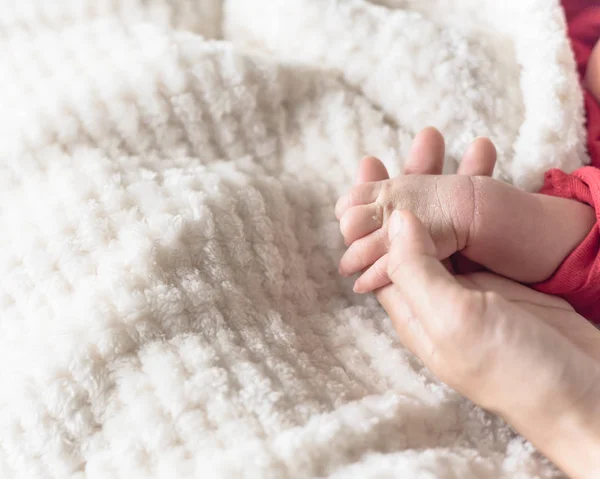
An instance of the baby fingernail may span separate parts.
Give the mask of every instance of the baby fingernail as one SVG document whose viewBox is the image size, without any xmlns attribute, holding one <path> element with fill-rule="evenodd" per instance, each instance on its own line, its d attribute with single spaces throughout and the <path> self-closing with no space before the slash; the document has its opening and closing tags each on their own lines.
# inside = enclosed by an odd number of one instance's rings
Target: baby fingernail
<svg viewBox="0 0 600 479">
<path fill-rule="evenodd" d="M 401 233 L 404 225 L 404 220 L 402 216 L 399 211 L 394 211 L 390 217 L 389 230 L 389 236 L 390 240 L 392 240 Z"/>
</svg>

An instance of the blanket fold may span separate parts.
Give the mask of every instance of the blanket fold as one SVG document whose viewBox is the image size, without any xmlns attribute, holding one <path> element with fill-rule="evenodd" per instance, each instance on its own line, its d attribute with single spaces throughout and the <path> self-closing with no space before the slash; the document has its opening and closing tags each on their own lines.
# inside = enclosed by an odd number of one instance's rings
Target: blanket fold
<svg viewBox="0 0 600 479">
<path fill-rule="evenodd" d="M 570 171 L 586 163 L 582 96 L 559 1 L 279 0 L 68 0 L 57 2 L 0 0 L 0 312 L 0 478 L 274 477 L 549 478 L 561 475 L 499 419 L 482 411 L 437 380 L 400 344 L 386 315 L 373 298 L 353 295 L 350 283 L 337 275 L 337 262 L 345 249 L 332 211 L 337 196 L 349 186 L 361 156 L 378 155 L 394 175 L 400 171 L 413 134 L 429 124 L 437 127 L 448 137 L 446 171 L 453 172 L 464 149 L 475 136 L 491 136 L 499 150 L 497 177 L 533 191 L 551 166 Z"/>
</svg>

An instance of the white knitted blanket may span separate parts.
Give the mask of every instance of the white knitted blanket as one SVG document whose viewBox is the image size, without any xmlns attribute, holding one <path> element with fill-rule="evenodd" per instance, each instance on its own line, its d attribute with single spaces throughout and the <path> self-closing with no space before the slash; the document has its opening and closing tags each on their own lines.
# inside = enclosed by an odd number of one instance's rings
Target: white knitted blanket
<svg viewBox="0 0 600 479">
<path fill-rule="evenodd" d="M 435 125 L 448 137 L 447 171 L 452 171 L 463 148 L 478 134 L 493 137 L 500 154 L 498 176 L 528 189 L 537 188 L 550 165 L 571 170 L 585 162 L 582 98 L 558 0 L 0 0 L 0 478 L 73 478 L 419 478 L 549 478 L 559 474 L 503 422 L 479 409 L 434 378 L 398 341 L 386 316 L 372 297 L 357 297 L 335 271 L 344 248 L 332 210 L 337 195 L 349 186 L 361 155 L 379 155 L 394 174 L 398 172 L 413 135 L 424 126 Z"/>
</svg>

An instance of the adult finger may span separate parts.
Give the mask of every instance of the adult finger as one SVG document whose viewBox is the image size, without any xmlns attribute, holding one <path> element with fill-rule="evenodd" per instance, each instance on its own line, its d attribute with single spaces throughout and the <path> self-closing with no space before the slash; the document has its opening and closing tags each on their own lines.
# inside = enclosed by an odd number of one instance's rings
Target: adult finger
<svg viewBox="0 0 600 479">
<path fill-rule="evenodd" d="M 390 283 L 390 279 L 388 275 L 388 262 L 389 258 L 388 254 L 385 254 L 363 272 L 359 278 L 355 282 L 353 290 L 359 294 L 364 294 L 382 288 Z M 452 274 L 457 274 L 449 257 L 441 261 L 442 265 Z M 476 270 L 480 271 L 481 269 Z"/>
<path fill-rule="evenodd" d="M 404 346 L 416 356 L 422 359 L 429 358 L 433 350 L 432 343 L 421 323 L 413 314 L 408 305 L 401 296 L 394 284 L 389 284 L 375 292 L 376 298 L 384 308 L 390 317 L 400 340 Z"/>
<path fill-rule="evenodd" d="M 410 297 L 405 300 L 405 294 L 398 284 L 393 283 L 375 291 L 375 295 L 388 314 L 392 322 L 400 340 L 405 347 L 422 360 L 426 362 L 431 356 L 434 349 L 432 341 L 419 316 L 411 306 L 413 302 Z M 398 261 L 396 253 L 392 259 L 388 253 L 382 259 L 388 267 L 385 276 L 390 281 L 390 273 L 392 269 L 389 265 L 390 260 Z M 390 227 L 397 231 L 397 216 L 401 213 L 393 213 Z M 435 253 L 435 248 L 432 244 L 427 246 Z M 401 237 L 394 240 L 395 242 L 402 241 Z M 395 275 L 396 281 L 399 279 L 399 275 Z M 443 270 L 445 267 L 439 263 Z M 431 301 L 434 298 L 426 298 Z M 405 265 L 410 268 L 410 265 Z"/>
<path fill-rule="evenodd" d="M 474 140 L 468 148 L 463 157 L 459 165 L 458 174 L 470 176 L 492 176 L 497 157 L 496 148 L 489 138 L 479 137 Z"/>
<path fill-rule="evenodd" d="M 389 230 L 391 245 L 389 250 L 388 275 L 393 283 L 399 297 L 404 298 L 414 316 L 421 320 L 425 330 L 431 333 L 443 330 L 443 317 L 448 315 L 461 316 L 468 314 L 482 314 L 481 305 L 477 305 L 478 294 L 461 286 L 436 257 L 436 249 L 430 234 L 421 222 L 413 215 L 407 212 L 394 212 L 390 220 Z M 466 318 L 460 317 L 457 321 L 462 321 Z"/>
<path fill-rule="evenodd" d="M 432 127 L 428 127 L 421 131 L 415 138 L 412 145 L 409 156 L 406 161 L 404 167 L 404 174 L 425 174 L 438 175 L 442 173 L 445 153 L 445 143 L 442 134 L 436 129 Z"/>
</svg>

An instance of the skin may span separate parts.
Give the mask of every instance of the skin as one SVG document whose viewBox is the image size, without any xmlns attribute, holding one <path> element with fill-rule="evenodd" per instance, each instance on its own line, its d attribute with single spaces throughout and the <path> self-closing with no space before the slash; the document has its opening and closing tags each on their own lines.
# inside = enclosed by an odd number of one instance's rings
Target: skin
<svg viewBox="0 0 600 479">
<path fill-rule="evenodd" d="M 389 218 L 394 211 L 401 210 L 411 211 L 426 225 L 433 239 L 439 259 L 452 258 L 452 264 L 462 270 L 466 264 L 477 264 L 486 269 L 523 283 L 537 283 L 548 279 L 569 254 L 584 240 L 596 221 L 595 211 L 587 205 L 572 200 L 525 192 L 488 176 L 495 162 L 495 149 L 488 139 L 477 139 L 465 155 L 457 175 L 440 175 L 444 154 L 444 139 L 436 129 L 428 128 L 417 136 L 404 175 L 391 179 L 385 174 L 384 179 L 357 184 L 336 204 L 336 215 L 340 222 L 340 229 L 349 248 L 340 261 L 340 274 L 348 276 L 364 271 L 355 284 L 355 291 L 359 293 L 371 292 L 390 282 L 387 276 Z M 417 174 L 416 166 L 421 161 L 432 170 L 432 175 Z M 477 168 L 476 175 L 463 174 L 471 168 Z M 366 163 L 379 161 L 368 157 Z M 556 227 L 560 217 L 560 228 Z"/>
<path fill-rule="evenodd" d="M 595 46 L 588 61 L 585 77 L 585 86 L 596 99 L 598 101 L 600 101 L 600 41 Z"/>
<path fill-rule="evenodd" d="M 597 401 L 600 390 L 600 333 L 559 298 L 546 296 L 497 275 L 483 272 L 453 277 L 436 257 L 435 246 L 428 231 L 413 214 L 397 212 L 395 231 L 391 236 L 389 275 L 393 283 L 377 293 L 377 297 L 390 316 L 402 341 L 439 378 L 478 404 L 502 417 L 567 474 L 575 478 L 592 478 L 600 469 L 600 408 Z"/>
<path fill-rule="evenodd" d="M 488 272 L 479 272 L 456 275 L 439 260 L 440 256 L 430 230 L 412 213 L 405 211 L 391 211 L 386 232 L 389 249 L 386 275 L 393 282 L 376 291 L 376 296 L 389 315 L 403 344 L 422 360 L 427 367 L 442 380 L 475 402 L 501 416 L 566 473 L 575 478 L 592 478 L 600 468 L 600 407 L 597 400 L 600 390 L 600 332 L 560 299 L 538 293 L 520 284 Z M 410 174 L 425 175 L 439 172 L 441 162 L 436 153 L 439 146 L 425 141 L 407 161 L 407 170 Z M 382 163 L 372 157 L 361 162 L 356 182 L 360 184 L 385 180 L 388 174 Z M 466 175 L 490 175 L 494 165 L 489 156 L 467 154 L 459 172 Z"/>
</svg>

